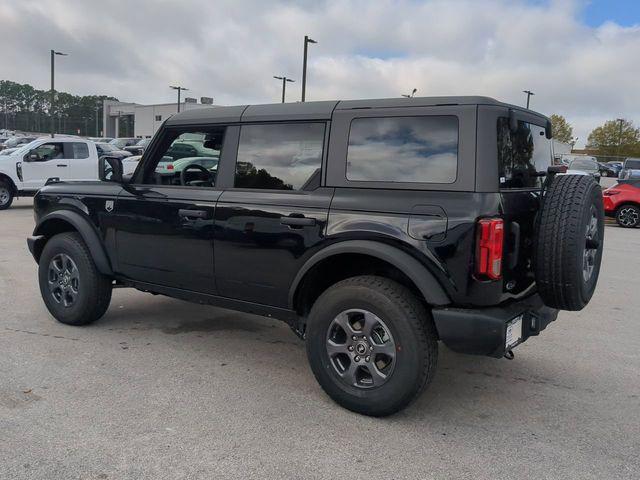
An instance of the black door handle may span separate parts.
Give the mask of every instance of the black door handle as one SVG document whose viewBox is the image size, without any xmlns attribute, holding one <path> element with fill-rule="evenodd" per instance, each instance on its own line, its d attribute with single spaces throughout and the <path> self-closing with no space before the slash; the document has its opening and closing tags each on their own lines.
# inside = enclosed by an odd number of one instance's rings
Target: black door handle
<svg viewBox="0 0 640 480">
<path fill-rule="evenodd" d="M 187 218 L 200 218 L 202 219 L 207 218 L 209 212 L 202 210 L 180 209 L 179 208 L 178 214 L 179 212 L 179 216 Z"/>
<path fill-rule="evenodd" d="M 57 167 L 66 167 L 69 165 L 61 164 L 57 164 Z"/>
<path fill-rule="evenodd" d="M 302 216 L 287 216 L 285 217 L 281 217 L 281 224 L 286 225 L 293 227 L 314 226 L 316 225 L 316 218 L 309 218 Z"/>
</svg>

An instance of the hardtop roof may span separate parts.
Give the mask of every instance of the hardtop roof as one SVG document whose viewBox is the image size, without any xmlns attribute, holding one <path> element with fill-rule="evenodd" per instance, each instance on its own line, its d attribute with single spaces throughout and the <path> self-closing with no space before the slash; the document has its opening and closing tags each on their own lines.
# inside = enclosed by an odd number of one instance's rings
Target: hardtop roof
<svg viewBox="0 0 640 480">
<path fill-rule="evenodd" d="M 187 110 L 176 114 L 167 119 L 166 125 L 171 126 L 210 123 L 230 123 L 264 121 L 293 120 L 330 120 L 334 110 L 364 109 L 375 108 L 389 108 L 466 105 L 493 105 L 516 109 L 539 115 L 535 112 L 517 106 L 504 103 L 490 97 L 480 96 L 441 96 L 437 97 L 425 97 L 372 99 L 331 101 L 320 101 L 231 106 L 220 106 Z"/>
</svg>

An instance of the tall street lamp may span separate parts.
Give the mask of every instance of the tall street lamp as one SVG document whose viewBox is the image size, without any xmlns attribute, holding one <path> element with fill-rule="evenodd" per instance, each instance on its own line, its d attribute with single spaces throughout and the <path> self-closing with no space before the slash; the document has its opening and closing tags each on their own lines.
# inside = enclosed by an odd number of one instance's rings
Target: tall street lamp
<svg viewBox="0 0 640 480">
<path fill-rule="evenodd" d="M 55 121 L 54 117 L 55 105 L 55 90 L 54 83 L 55 61 L 55 55 L 64 56 L 69 55 L 52 49 L 50 50 L 51 62 L 51 110 L 50 114 L 51 120 L 51 137 L 54 137 L 55 131 Z"/>
<path fill-rule="evenodd" d="M 177 90 L 178 94 L 177 107 L 177 111 L 179 114 L 180 110 L 181 92 L 182 91 L 188 91 L 189 89 L 184 87 L 178 86 L 170 86 L 171 89 Z"/>
<path fill-rule="evenodd" d="M 534 95 L 535 95 L 535 93 L 529 90 L 526 90 L 522 92 L 525 93 L 527 95 L 526 108 L 529 109 L 530 101 L 530 97 Z"/>
<path fill-rule="evenodd" d="M 306 79 L 307 67 L 308 43 L 316 44 L 318 42 L 305 35 L 304 40 L 303 62 L 302 83 L 302 92 L 301 101 L 305 103 L 306 89 Z"/>
<path fill-rule="evenodd" d="M 100 137 L 99 132 L 99 123 L 98 114 L 100 107 L 101 106 L 99 102 L 96 102 L 95 107 L 95 135 L 96 137 Z"/>
<path fill-rule="evenodd" d="M 617 154 L 618 158 L 620 156 L 620 152 L 622 140 L 622 135 L 624 122 L 625 120 L 621 118 L 616 118 L 617 122 L 619 122 L 619 132 L 618 143 Z"/>
<path fill-rule="evenodd" d="M 284 76 L 274 76 L 273 78 L 275 79 L 282 80 L 282 103 L 285 103 L 286 83 L 289 82 L 294 82 L 294 80 L 286 77 Z"/>
</svg>

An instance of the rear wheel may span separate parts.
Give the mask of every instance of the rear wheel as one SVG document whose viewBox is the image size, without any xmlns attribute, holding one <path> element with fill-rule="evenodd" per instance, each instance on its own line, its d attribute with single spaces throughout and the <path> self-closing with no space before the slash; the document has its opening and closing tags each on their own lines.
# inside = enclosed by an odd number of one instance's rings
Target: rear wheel
<svg viewBox="0 0 640 480">
<path fill-rule="evenodd" d="M 616 220 L 618 224 L 622 227 L 628 228 L 632 228 L 637 227 L 640 223 L 640 208 L 637 206 L 628 204 L 620 206 L 616 213 Z"/>
<path fill-rule="evenodd" d="M 0 210 L 8 209 L 11 206 L 14 199 L 14 190 L 8 182 L 0 180 Z"/>
<path fill-rule="evenodd" d="M 341 281 L 324 292 L 315 303 L 309 316 L 306 335 L 307 354 L 313 372 L 321 386 L 332 399 L 345 408 L 365 415 L 378 416 L 390 415 L 402 409 L 416 399 L 434 375 L 438 357 L 437 336 L 433 322 L 425 308 L 411 292 L 400 284 L 386 278 L 371 276 L 360 276 Z"/>
<path fill-rule="evenodd" d="M 67 232 L 55 236 L 46 243 L 39 261 L 39 284 L 42 297 L 49 312 L 60 322 L 71 325 L 83 325 L 91 323 L 104 315 L 110 303 L 112 291 L 112 283 L 110 279 L 99 272 L 96 267 L 89 251 L 81 236 L 75 232 Z"/>
</svg>

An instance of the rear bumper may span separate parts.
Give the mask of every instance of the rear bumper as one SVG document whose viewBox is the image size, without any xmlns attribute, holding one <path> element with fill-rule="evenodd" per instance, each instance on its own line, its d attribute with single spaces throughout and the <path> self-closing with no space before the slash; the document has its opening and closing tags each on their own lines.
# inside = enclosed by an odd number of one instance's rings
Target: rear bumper
<svg viewBox="0 0 640 480">
<path fill-rule="evenodd" d="M 506 351 L 525 341 L 532 336 L 538 335 L 551 322 L 557 318 L 558 310 L 545 306 L 537 293 L 523 300 L 495 307 L 473 309 L 461 308 L 433 308 L 432 313 L 440 339 L 447 347 L 457 352 L 462 353 L 491 356 L 498 358 L 504 356 Z M 516 344 L 506 348 L 507 324 L 522 315 L 522 333 L 521 338 Z"/>
</svg>

